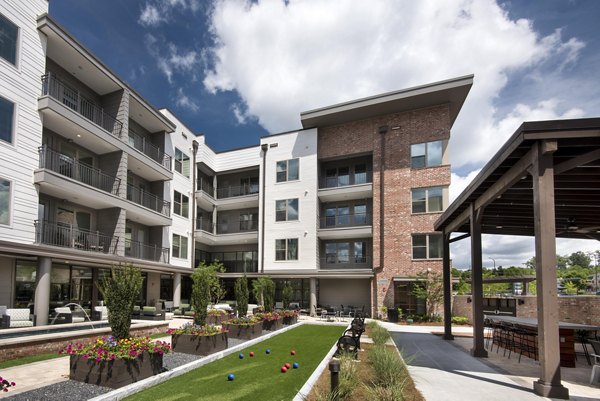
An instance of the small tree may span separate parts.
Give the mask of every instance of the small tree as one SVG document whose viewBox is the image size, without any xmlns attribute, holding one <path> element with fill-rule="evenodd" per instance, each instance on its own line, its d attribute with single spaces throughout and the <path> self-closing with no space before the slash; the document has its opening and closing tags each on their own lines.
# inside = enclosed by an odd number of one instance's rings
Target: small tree
<svg viewBox="0 0 600 401">
<path fill-rule="evenodd" d="M 282 292 L 282 297 L 283 305 L 284 309 L 289 309 L 289 305 L 292 300 L 293 294 L 293 288 L 291 284 L 292 283 L 286 282 L 283 287 Z"/>
<path fill-rule="evenodd" d="M 245 317 L 247 313 L 249 297 L 249 293 L 247 279 L 245 273 L 244 276 L 236 279 L 234 286 L 234 290 L 236 299 L 237 307 L 237 313 L 239 318 Z"/>
<path fill-rule="evenodd" d="M 428 271 L 418 273 L 417 276 L 419 283 L 413 287 L 413 293 L 417 298 L 425 300 L 426 304 L 427 314 L 429 316 L 434 316 L 438 308 L 438 305 L 443 301 L 443 286 L 441 274 L 434 272 Z"/>
<path fill-rule="evenodd" d="M 273 307 L 274 302 L 275 288 L 275 283 L 270 277 L 266 276 L 265 277 L 261 277 L 253 281 L 253 293 L 255 297 L 264 308 L 266 312 L 271 312 Z"/>
<path fill-rule="evenodd" d="M 219 261 L 214 261 L 209 265 L 205 265 L 203 261 L 200 265 L 208 266 L 214 270 L 214 274 L 210 275 L 210 284 L 209 282 L 210 290 L 210 301 L 214 304 L 218 304 L 223 299 L 226 294 L 226 290 L 222 285 L 221 281 L 217 274 L 225 271 L 224 265 Z"/>
<path fill-rule="evenodd" d="M 128 338 L 131 321 L 131 315 L 133 311 L 135 300 L 137 299 L 142 288 L 143 280 L 140 269 L 130 264 L 120 266 L 113 266 L 111 269 L 111 274 L 100 281 L 98 287 L 103 296 L 108 310 L 109 324 L 111 328 L 113 336 L 118 339 Z"/>
<path fill-rule="evenodd" d="M 218 278 L 216 275 L 216 271 L 212 265 L 207 265 L 202 261 L 199 266 L 193 271 L 192 276 L 193 283 L 192 290 L 191 303 L 194 309 L 194 323 L 197 325 L 205 325 L 207 313 L 207 307 L 211 298 L 211 287 Z"/>
</svg>

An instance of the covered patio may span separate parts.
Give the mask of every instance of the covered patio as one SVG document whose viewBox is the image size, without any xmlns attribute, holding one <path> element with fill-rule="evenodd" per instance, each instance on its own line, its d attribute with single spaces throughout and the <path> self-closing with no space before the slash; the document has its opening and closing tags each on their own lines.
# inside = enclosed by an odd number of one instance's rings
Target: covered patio
<svg viewBox="0 0 600 401">
<path fill-rule="evenodd" d="M 600 118 L 587 119 L 559 120 L 523 123 L 519 128 L 435 223 L 434 228 L 443 234 L 444 253 L 443 260 L 444 286 L 444 338 L 452 341 L 451 322 L 451 284 L 450 243 L 467 238 L 471 238 L 471 258 L 474 337 L 471 352 L 475 357 L 488 357 L 484 347 L 482 265 L 482 234 L 535 236 L 535 242 L 540 378 L 533 383 L 534 393 L 547 397 L 569 399 L 568 390 L 561 383 L 556 267 L 556 237 L 600 240 Z M 454 232 L 461 235 L 450 237 Z"/>
</svg>

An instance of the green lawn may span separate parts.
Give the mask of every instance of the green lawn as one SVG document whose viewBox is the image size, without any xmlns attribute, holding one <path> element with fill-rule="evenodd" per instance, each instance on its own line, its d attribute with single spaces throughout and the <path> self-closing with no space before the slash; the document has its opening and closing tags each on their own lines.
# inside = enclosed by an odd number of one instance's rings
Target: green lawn
<svg viewBox="0 0 600 401">
<path fill-rule="evenodd" d="M 5 361 L 0 362 L 0 369 L 4 369 L 12 367 L 31 363 L 60 357 L 64 357 L 66 355 L 61 355 L 56 352 L 52 353 L 49 353 L 31 356 L 28 356 L 16 359 Z"/>
<path fill-rule="evenodd" d="M 245 355 L 244 359 L 239 359 L 239 353 L 232 354 L 220 360 L 211 363 L 130 397 L 126 400 L 173 401 L 195 400 L 214 401 L 254 400 L 267 401 L 291 400 L 303 385 L 342 333 L 344 328 L 333 326 L 304 325 L 239 351 Z M 286 373 L 281 373 L 280 369 L 286 362 L 299 364 L 299 369 L 291 369 Z M 235 375 L 235 381 L 228 381 L 227 376 L 230 372 Z M 295 357 L 289 354 L 293 348 L 296 352 Z M 268 347 L 271 351 L 270 356 L 264 352 Z M 252 358 L 248 355 L 251 350 L 256 355 Z"/>
</svg>

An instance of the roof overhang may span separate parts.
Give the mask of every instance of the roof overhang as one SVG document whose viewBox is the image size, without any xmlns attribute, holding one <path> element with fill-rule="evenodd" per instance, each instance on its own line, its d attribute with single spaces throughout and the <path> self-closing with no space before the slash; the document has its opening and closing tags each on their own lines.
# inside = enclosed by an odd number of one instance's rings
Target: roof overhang
<svg viewBox="0 0 600 401">
<path fill-rule="evenodd" d="M 450 104 L 450 121 L 452 125 L 456 119 L 473 83 L 473 75 L 465 76 L 378 95 L 364 98 L 308 111 L 301 112 L 301 120 L 303 128 L 330 126 L 379 116 L 394 113 L 446 104 Z"/>
</svg>

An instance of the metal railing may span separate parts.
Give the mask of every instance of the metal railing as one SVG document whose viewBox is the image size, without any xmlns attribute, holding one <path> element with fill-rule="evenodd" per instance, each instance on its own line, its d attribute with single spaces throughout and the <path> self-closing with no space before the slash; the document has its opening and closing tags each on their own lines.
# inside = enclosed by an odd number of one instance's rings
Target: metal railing
<svg viewBox="0 0 600 401">
<path fill-rule="evenodd" d="M 214 198 L 215 194 L 213 185 L 206 180 L 202 178 L 201 177 L 198 181 L 198 189 L 201 191 Z"/>
<path fill-rule="evenodd" d="M 96 168 L 92 167 L 73 158 L 55 151 L 45 146 L 38 148 L 39 154 L 39 167 L 43 169 L 48 169 L 66 177 L 71 178 L 79 182 L 86 184 L 114 195 L 118 195 L 121 181 L 119 178 L 106 174 Z"/>
<path fill-rule="evenodd" d="M 110 254 L 115 254 L 116 252 L 119 237 L 101 234 L 99 231 L 92 231 L 81 229 L 68 224 L 51 222 L 37 219 L 34 223 L 35 229 L 35 243 L 75 249 L 92 252 L 96 252 Z"/>
<path fill-rule="evenodd" d="M 131 130 L 129 130 L 129 144 L 136 149 L 140 151 L 149 157 L 156 162 L 160 164 L 166 168 L 170 170 L 171 168 L 171 156 L 167 155 L 167 154 L 160 150 L 160 148 L 152 143 L 146 138 L 142 136 Z"/>
<path fill-rule="evenodd" d="M 320 228 L 324 229 L 327 228 L 352 227 L 361 226 L 368 226 L 372 225 L 372 215 L 365 213 L 356 213 L 352 214 L 345 214 L 333 216 L 326 216 L 320 218 Z"/>
<path fill-rule="evenodd" d="M 320 270 L 339 269 L 365 269 L 372 268 L 372 261 L 371 256 L 354 256 L 344 257 L 337 254 L 332 254 L 320 259 Z"/>
<path fill-rule="evenodd" d="M 164 263 L 169 263 L 169 248 L 165 248 L 154 245 L 146 244 L 136 241 L 125 239 L 125 256 L 132 258 L 152 261 Z"/>
<path fill-rule="evenodd" d="M 212 234 L 214 229 L 214 225 L 211 219 L 205 219 L 201 217 L 196 219 L 196 230 L 199 230 Z"/>
<path fill-rule="evenodd" d="M 259 184 L 246 184 L 244 185 L 237 186 L 217 187 L 216 193 L 217 191 L 217 199 L 223 199 L 227 198 L 244 196 L 249 195 L 258 194 L 259 190 Z"/>
<path fill-rule="evenodd" d="M 244 261 L 237 260 L 235 261 L 221 261 L 225 268 L 225 273 L 254 273 L 258 272 L 258 260 Z"/>
<path fill-rule="evenodd" d="M 103 111 L 103 109 L 84 97 L 79 91 L 70 87 L 53 75 L 49 73 L 42 76 L 42 96 L 51 96 L 66 106 L 102 128 L 116 137 L 120 137 L 122 130 L 123 123 L 112 116 Z"/>
<path fill-rule="evenodd" d="M 319 178 L 319 188 L 332 188 L 364 184 L 368 183 L 372 183 L 372 171 L 368 171 L 360 173 L 354 173 L 346 175 L 340 176 L 335 176 L 329 177 L 323 176 Z"/>
<path fill-rule="evenodd" d="M 155 211 L 164 215 L 168 217 L 170 216 L 170 202 L 166 201 L 159 197 L 149 192 L 141 190 L 137 188 L 131 184 L 127 184 L 127 198 L 128 200 Z"/>
<path fill-rule="evenodd" d="M 250 220 L 242 220 L 238 221 L 224 223 L 218 223 L 216 226 L 217 230 L 217 234 L 230 234 L 250 232 L 256 232 L 258 229 L 258 221 Z"/>
</svg>

